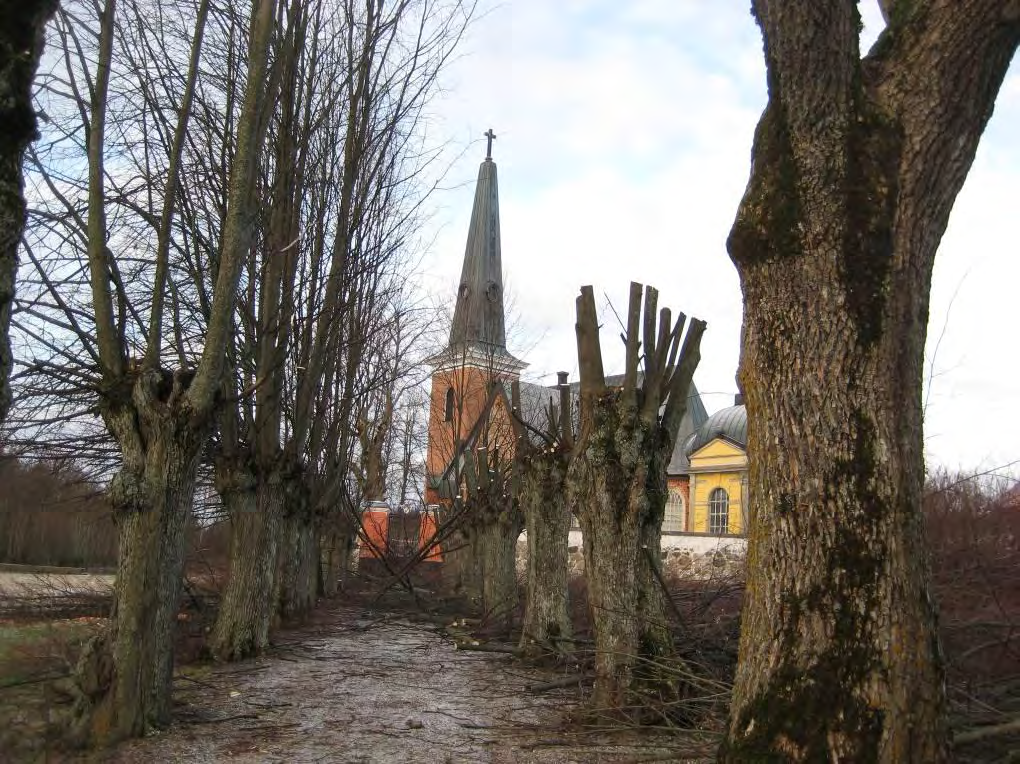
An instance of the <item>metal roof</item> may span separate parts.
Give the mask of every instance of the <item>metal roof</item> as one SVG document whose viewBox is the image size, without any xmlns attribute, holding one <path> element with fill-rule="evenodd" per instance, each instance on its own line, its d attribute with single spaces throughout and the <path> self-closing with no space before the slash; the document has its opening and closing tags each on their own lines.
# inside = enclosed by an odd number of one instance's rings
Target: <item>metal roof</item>
<svg viewBox="0 0 1020 764">
<path fill-rule="evenodd" d="M 478 343 L 488 347 L 505 348 L 506 342 L 505 335 L 497 172 L 495 163 L 488 158 L 480 165 L 457 300 L 451 329 L 449 345 L 453 347 Z"/>
<path fill-rule="evenodd" d="M 691 455 L 718 437 L 723 437 L 746 449 L 747 443 L 747 420 L 746 409 L 744 405 L 735 405 L 716 412 L 709 417 L 686 442 L 683 449 L 685 457 L 688 461 Z"/>
</svg>

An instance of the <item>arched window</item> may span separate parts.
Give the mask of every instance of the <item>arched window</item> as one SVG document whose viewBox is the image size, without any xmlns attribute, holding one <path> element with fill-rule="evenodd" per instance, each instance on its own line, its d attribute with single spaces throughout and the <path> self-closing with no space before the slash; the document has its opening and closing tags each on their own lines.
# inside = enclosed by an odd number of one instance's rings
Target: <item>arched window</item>
<svg viewBox="0 0 1020 764">
<path fill-rule="evenodd" d="M 662 532 L 681 532 L 685 530 L 684 498 L 682 492 L 678 489 L 672 489 L 668 493 L 665 509 L 664 519 L 662 527 Z"/>
<path fill-rule="evenodd" d="M 728 505 L 729 501 L 727 492 L 722 487 L 717 487 L 711 491 L 709 498 L 709 533 L 719 535 L 728 533 Z"/>
<path fill-rule="evenodd" d="M 445 399 L 444 421 L 448 422 L 452 422 L 453 420 L 455 401 L 455 395 L 454 390 L 451 386 L 447 391 Z"/>
</svg>

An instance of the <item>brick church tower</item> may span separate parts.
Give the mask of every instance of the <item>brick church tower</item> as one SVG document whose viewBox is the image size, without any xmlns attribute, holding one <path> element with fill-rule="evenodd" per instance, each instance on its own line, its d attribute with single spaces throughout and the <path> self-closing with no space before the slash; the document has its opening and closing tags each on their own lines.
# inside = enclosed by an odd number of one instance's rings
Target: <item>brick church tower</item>
<svg viewBox="0 0 1020 764">
<path fill-rule="evenodd" d="M 447 348 L 429 360 L 434 369 L 431 382 L 428 449 L 426 465 L 426 502 L 431 505 L 438 504 L 457 487 L 451 484 L 451 465 L 461 444 L 480 426 L 493 430 L 509 430 L 509 413 L 503 406 L 485 411 L 492 385 L 498 383 L 508 387 L 528 364 L 511 355 L 506 347 L 497 174 L 496 165 L 491 156 L 493 133 L 489 130 L 487 154 L 479 169 L 459 288 Z"/>
</svg>

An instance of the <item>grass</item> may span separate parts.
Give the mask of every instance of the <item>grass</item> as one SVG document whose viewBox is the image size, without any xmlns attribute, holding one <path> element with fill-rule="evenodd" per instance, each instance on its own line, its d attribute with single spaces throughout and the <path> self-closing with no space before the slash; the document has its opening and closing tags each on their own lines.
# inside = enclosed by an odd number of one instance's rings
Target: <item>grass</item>
<svg viewBox="0 0 1020 764">
<path fill-rule="evenodd" d="M 97 618 L 78 618 L 49 621 L 0 621 L 0 689 L 23 683 L 43 676 L 67 673 L 84 643 L 97 629 L 102 620 Z"/>
<path fill-rule="evenodd" d="M 73 696 L 70 673 L 84 642 L 102 626 L 103 618 L 74 618 L 55 620 L 0 620 L 0 752 L 0 761 L 45 762 L 63 760 L 61 736 L 65 730 Z"/>
</svg>

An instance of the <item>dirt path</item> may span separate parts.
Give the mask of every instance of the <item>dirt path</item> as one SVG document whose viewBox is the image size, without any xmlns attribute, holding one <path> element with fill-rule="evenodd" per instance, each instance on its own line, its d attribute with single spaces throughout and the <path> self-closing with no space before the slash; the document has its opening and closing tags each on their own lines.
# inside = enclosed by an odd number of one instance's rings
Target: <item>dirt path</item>
<svg viewBox="0 0 1020 764">
<path fill-rule="evenodd" d="M 118 762 L 377 762 L 381 764 L 412 762 L 601 762 L 684 761 L 676 740 L 647 731 L 608 738 L 562 727 L 563 714 L 578 703 L 577 691 L 563 690 L 535 695 L 525 687 L 555 676 L 524 668 L 507 655 L 460 651 L 427 625 L 354 608 L 337 608 L 329 623 L 290 634 L 272 657 L 241 665 L 218 667 L 177 681 L 177 722 L 168 732 L 120 747 L 111 760 Z"/>
</svg>

